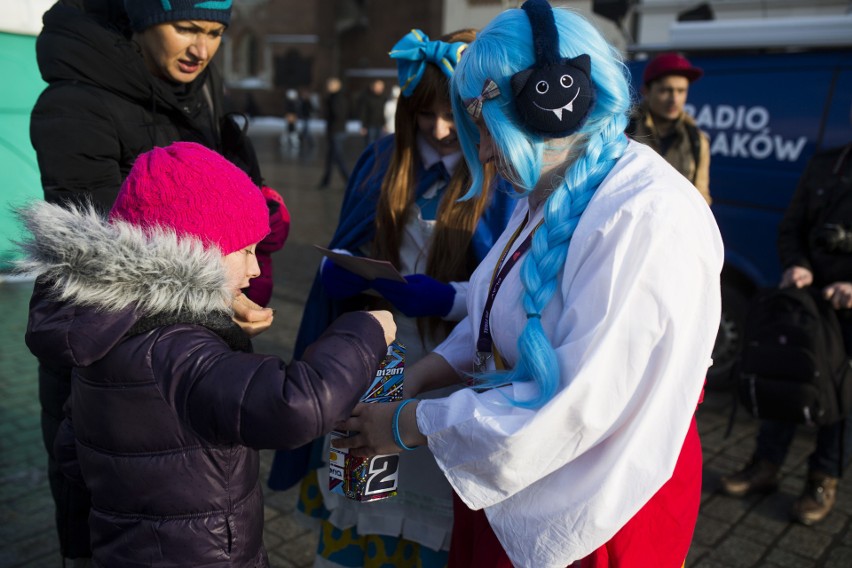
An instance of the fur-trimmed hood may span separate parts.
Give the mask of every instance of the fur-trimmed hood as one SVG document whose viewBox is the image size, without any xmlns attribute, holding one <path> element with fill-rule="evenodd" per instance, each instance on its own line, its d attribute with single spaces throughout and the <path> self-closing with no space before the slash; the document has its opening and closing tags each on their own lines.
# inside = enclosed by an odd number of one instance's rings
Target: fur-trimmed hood
<svg viewBox="0 0 852 568">
<path fill-rule="evenodd" d="M 186 237 L 178 238 L 173 231 L 165 230 L 146 231 L 122 221 L 108 221 L 91 207 L 61 206 L 44 202 L 37 202 L 19 211 L 19 216 L 31 236 L 21 244 L 25 258 L 17 263 L 18 270 L 37 276 L 49 285 L 51 299 L 77 306 L 90 306 L 99 311 L 118 312 L 132 307 L 140 318 L 167 314 L 180 314 L 195 318 L 214 312 L 231 311 L 232 292 L 227 289 L 225 269 L 217 248 L 205 249 L 199 240 Z"/>
</svg>

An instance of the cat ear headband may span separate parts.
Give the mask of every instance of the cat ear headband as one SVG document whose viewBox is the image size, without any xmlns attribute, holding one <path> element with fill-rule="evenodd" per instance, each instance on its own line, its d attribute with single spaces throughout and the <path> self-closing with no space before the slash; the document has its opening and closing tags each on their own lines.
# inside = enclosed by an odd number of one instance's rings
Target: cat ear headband
<svg viewBox="0 0 852 568">
<path fill-rule="evenodd" d="M 530 21 L 532 30 L 535 59 L 534 65 L 513 75 L 510 81 L 516 109 L 523 125 L 528 131 L 541 136 L 553 138 L 564 137 L 574 133 L 582 127 L 593 105 L 594 91 L 590 76 L 591 72 L 591 59 L 586 53 L 570 59 L 559 57 L 559 39 L 552 8 L 546 0 L 527 0 L 522 6 Z M 492 79 L 487 79 L 479 96 L 463 101 L 468 113 L 475 119 L 479 118 L 483 103 L 500 95 L 500 90 Z"/>
</svg>

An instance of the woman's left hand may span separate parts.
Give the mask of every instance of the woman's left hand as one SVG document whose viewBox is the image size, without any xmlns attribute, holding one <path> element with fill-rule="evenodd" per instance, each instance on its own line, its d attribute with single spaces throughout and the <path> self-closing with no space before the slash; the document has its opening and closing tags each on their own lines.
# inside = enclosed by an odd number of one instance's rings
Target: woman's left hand
<svg viewBox="0 0 852 568">
<path fill-rule="evenodd" d="M 352 416 L 335 427 L 340 430 L 348 430 L 353 433 L 349 438 L 332 439 L 332 446 L 339 449 L 349 449 L 351 454 L 358 457 L 372 457 L 376 455 L 401 453 L 402 448 L 395 443 L 392 430 L 392 421 L 397 408 L 403 401 L 390 403 L 359 403 L 353 410 Z M 407 446 L 412 447 L 426 444 L 427 440 L 418 430 L 416 420 L 416 407 L 418 402 L 406 404 L 401 413 L 398 426 L 401 438 Z"/>
</svg>

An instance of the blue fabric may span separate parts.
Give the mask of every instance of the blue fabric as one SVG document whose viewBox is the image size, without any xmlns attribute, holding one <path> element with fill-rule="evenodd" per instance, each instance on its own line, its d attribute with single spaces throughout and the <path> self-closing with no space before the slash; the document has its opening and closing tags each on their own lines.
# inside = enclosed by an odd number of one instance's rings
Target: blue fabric
<svg viewBox="0 0 852 568">
<path fill-rule="evenodd" d="M 340 248 L 354 252 L 371 241 L 375 233 L 375 215 L 382 182 L 390 161 L 394 139 L 393 134 L 383 138 L 362 153 L 353 170 L 343 199 L 338 226 L 327 248 Z M 308 296 L 294 347 L 294 359 L 299 359 L 307 347 L 316 340 L 335 319 L 347 311 L 359 308 L 349 300 L 334 300 L 325 292 L 318 273 Z M 471 241 L 472 251 L 477 262 L 482 261 L 504 229 L 515 207 L 514 190 L 508 182 L 498 177 L 492 200 L 476 228 Z M 285 490 L 300 481 L 309 469 L 315 469 L 320 466 L 324 458 L 321 451 L 309 445 L 290 451 L 278 450 L 275 455 L 268 482 L 269 487 L 276 490 Z M 417 173 L 418 180 L 424 177 L 423 167 Z"/>
<path fill-rule="evenodd" d="M 561 60 L 559 49 L 559 39 L 552 8 L 547 0 L 527 0 L 521 7 L 527 14 L 532 30 L 534 41 L 534 48 L 536 60 L 536 68 L 554 64 Z"/>
<path fill-rule="evenodd" d="M 436 65 L 447 77 L 451 77 L 463 51 L 468 45 L 463 42 L 447 43 L 440 41 L 432 41 L 425 33 L 418 29 L 414 29 L 399 40 L 388 55 L 397 61 L 398 75 L 398 80 L 403 96 L 409 96 L 414 92 L 422 77 L 428 63 Z"/>
<path fill-rule="evenodd" d="M 442 161 L 438 161 L 425 171 L 418 182 L 416 193 L 416 202 L 420 210 L 421 219 L 430 221 L 436 219 L 438 207 L 443 191 L 451 178 Z M 439 186 L 432 196 L 427 198 L 426 194 L 437 182 Z"/>
<path fill-rule="evenodd" d="M 443 283 L 425 274 L 414 274 L 405 276 L 406 283 L 399 282 L 387 279 L 376 279 L 372 284 L 373 288 L 394 305 L 394 307 L 408 317 L 446 316 L 452 308 L 456 292 L 452 285 Z"/>
<path fill-rule="evenodd" d="M 370 282 L 366 279 L 343 268 L 327 257 L 323 262 L 320 277 L 323 286 L 327 294 L 336 300 L 343 300 L 354 296 L 364 291 L 370 287 Z"/>
<path fill-rule="evenodd" d="M 123 4 L 128 16 L 132 29 L 138 32 L 160 23 L 184 20 L 202 20 L 222 23 L 227 26 L 230 22 L 232 0 L 209 0 L 201 2 L 194 0 L 124 0 Z"/>
</svg>

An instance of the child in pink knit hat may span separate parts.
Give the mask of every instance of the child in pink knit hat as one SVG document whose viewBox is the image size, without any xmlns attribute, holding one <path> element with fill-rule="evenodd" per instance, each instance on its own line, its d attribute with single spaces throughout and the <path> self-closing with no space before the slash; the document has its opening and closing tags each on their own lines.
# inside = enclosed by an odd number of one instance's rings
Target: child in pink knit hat
<svg viewBox="0 0 852 568">
<path fill-rule="evenodd" d="M 65 208 L 40 201 L 20 213 L 32 236 L 25 244 L 21 268 L 39 276 L 32 302 L 26 340 L 33 354 L 45 361 L 74 367 L 71 398 L 55 449 L 64 473 L 91 493 L 90 524 L 94 566 L 193 566 L 268 567 L 262 541 L 263 503 L 258 478 L 258 449 L 298 447 L 328 432 L 337 421 L 347 416 L 368 385 L 396 332 L 389 312 L 353 312 L 342 317 L 304 353 L 303 359 L 287 364 L 275 356 L 252 353 L 249 337 L 232 319 L 234 302 L 259 269 L 255 254 L 256 245 L 269 232 L 267 204 L 247 175 L 216 153 L 198 144 L 180 142 L 139 155 L 106 220 L 91 208 Z"/>
</svg>

